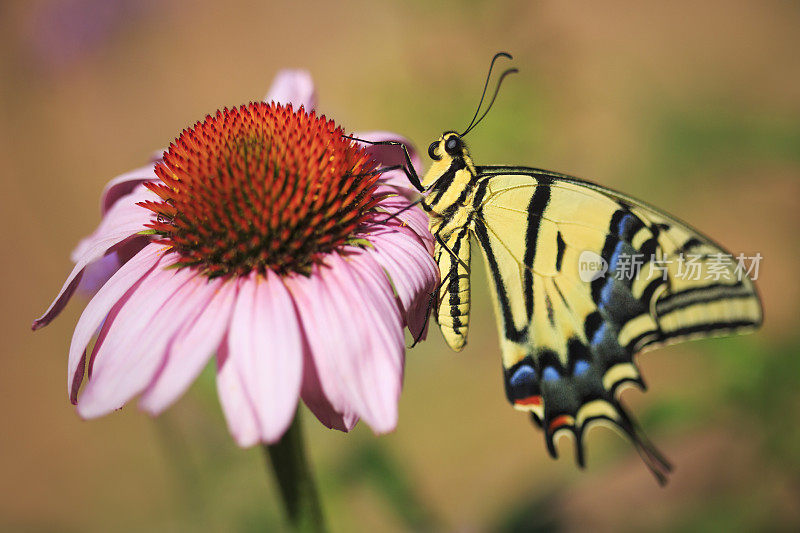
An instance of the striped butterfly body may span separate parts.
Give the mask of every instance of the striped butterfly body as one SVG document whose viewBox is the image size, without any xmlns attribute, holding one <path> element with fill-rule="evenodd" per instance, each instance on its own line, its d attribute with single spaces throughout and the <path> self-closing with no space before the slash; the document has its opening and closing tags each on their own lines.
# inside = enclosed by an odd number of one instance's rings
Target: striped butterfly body
<svg viewBox="0 0 800 533">
<path fill-rule="evenodd" d="M 406 176 L 422 192 L 421 205 L 428 213 L 441 282 L 434 296 L 434 315 L 449 346 L 457 351 L 465 347 L 469 325 L 471 237 L 480 247 L 490 280 L 501 346 L 506 396 L 516 409 L 529 412 L 533 421 L 543 429 L 549 454 L 556 457 L 555 437 L 565 433 L 574 436 L 578 464 L 584 465 L 583 435 L 591 424 L 604 422 L 617 428 L 630 438 L 647 466 L 662 484 L 671 468 L 620 403 L 619 396 L 624 384 L 645 387 L 634 357 L 644 349 L 687 339 L 744 332 L 760 326 L 763 312 L 754 285 L 734 264 L 714 259 L 729 256 L 720 246 L 679 220 L 640 201 L 601 186 L 563 174 L 532 168 L 512 166 L 475 166 L 462 138 L 488 114 L 508 70 L 503 73 L 486 111 L 477 119 L 484 97 L 464 133 L 446 132 L 428 148 L 433 163 L 420 183 L 406 151 Z M 586 269 L 587 262 L 603 267 L 598 270 Z M 510 55 L 499 52 L 494 60 Z"/>
</svg>

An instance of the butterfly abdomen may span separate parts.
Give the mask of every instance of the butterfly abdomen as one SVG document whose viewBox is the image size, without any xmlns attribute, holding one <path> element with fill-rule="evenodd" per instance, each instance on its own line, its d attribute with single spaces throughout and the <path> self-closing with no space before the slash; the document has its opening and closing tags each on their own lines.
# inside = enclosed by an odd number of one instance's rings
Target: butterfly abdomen
<svg viewBox="0 0 800 533">
<path fill-rule="evenodd" d="M 470 303 L 470 280 L 469 275 L 470 255 L 470 241 L 466 228 L 444 236 L 438 235 L 443 244 L 437 243 L 435 258 L 438 264 L 442 281 L 438 294 L 436 318 L 445 339 L 449 346 L 456 351 L 462 350 L 466 342 L 469 323 Z"/>
</svg>

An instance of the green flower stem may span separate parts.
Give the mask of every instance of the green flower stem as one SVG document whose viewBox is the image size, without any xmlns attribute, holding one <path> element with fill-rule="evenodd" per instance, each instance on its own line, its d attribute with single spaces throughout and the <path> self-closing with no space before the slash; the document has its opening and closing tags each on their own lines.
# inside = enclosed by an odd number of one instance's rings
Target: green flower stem
<svg viewBox="0 0 800 533">
<path fill-rule="evenodd" d="M 326 532 L 322 510 L 318 494 L 309 463 L 306 456 L 300 417 L 300 408 L 297 412 L 290 426 L 279 442 L 272 445 L 264 445 L 265 453 L 270 462 L 280 489 L 284 505 L 292 528 L 297 531 L 308 532 Z"/>
</svg>

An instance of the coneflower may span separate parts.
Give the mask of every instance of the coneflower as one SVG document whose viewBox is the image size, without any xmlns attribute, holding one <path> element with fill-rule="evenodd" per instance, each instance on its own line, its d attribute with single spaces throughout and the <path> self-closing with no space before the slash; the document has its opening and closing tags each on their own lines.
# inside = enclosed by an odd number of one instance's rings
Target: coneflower
<svg viewBox="0 0 800 533">
<path fill-rule="evenodd" d="M 393 147 L 362 145 L 344 136 L 344 129 L 313 111 L 315 97 L 310 75 L 289 70 L 279 75 L 266 102 L 218 111 L 183 131 L 154 164 L 112 180 L 103 195 L 103 218 L 97 230 L 79 245 L 73 256 L 76 265 L 51 307 L 34 324 L 34 330 L 46 325 L 62 310 L 86 273 L 99 288 L 76 325 L 69 354 L 69 395 L 80 415 L 88 419 L 112 412 L 139 394 L 141 407 L 154 415 L 163 411 L 186 390 L 212 357 L 216 356 L 218 393 L 232 435 L 240 446 L 277 442 L 292 421 L 300 397 L 326 426 L 348 431 L 361 417 L 378 433 L 394 429 L 404 366 L 404 325 L 417 337 L 425 328 L 428 298 L 438 279 L 425 213 L 409 205 L 413 196 L 401 171 L 381 171 L 398 160 Z M 367 140 L 403 139 L 389 133 L 355 134 Z"/>
</svg>

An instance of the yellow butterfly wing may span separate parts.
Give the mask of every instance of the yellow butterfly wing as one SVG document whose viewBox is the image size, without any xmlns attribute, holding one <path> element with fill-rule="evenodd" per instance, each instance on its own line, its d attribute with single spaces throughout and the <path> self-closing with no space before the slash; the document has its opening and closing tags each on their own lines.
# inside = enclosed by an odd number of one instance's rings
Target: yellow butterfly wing
<svg viewBox="0 0 800 533">
<path fill-rule="evenodd" d="M 555 456 L 554 436 L 563 430 L 575 435 L 578 461 L 583 464 L 582 435 L 592 421 L 610 421 L 629 435 L 653 472 L 663 481 L 670 465 L 647 440 L 618 400 L 619 386 L 629 382 L 645 387 L 633 357 L 643 349 L 686 339 L 742 332 L 759 326 L 762 319 L 761 305 L 752 281 L 740 270 L 735 258 L 705 236 L 675 218 L 628 196 L 569 176 L 523 167 L 478 167 L 479 180 L 472 229 L 482 249 L 492 286 L 501 341 L 507 397 L 517 409 L 528 411 L 545 432 L 548 449 Z"/>
</svg>

